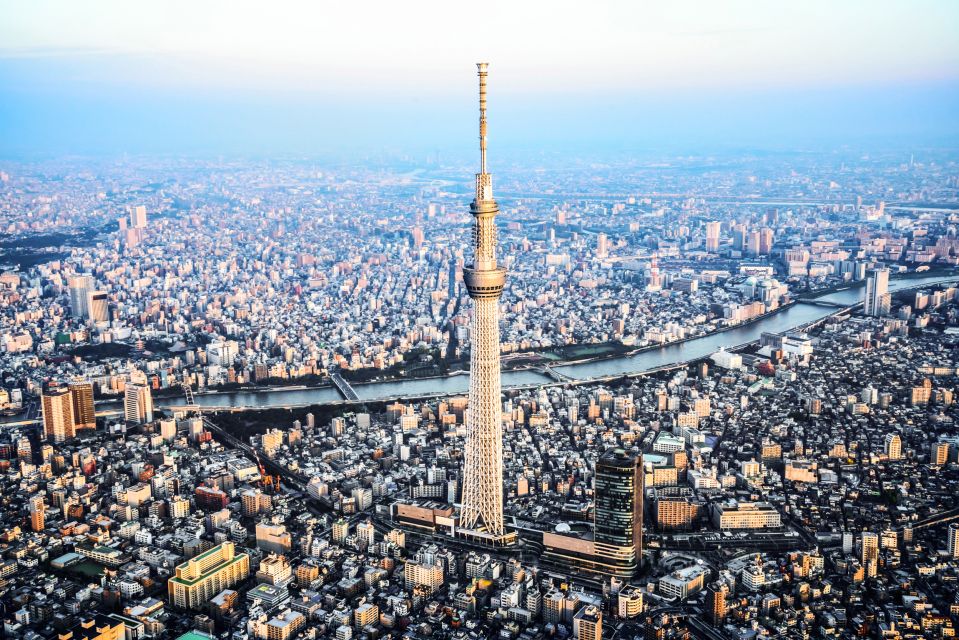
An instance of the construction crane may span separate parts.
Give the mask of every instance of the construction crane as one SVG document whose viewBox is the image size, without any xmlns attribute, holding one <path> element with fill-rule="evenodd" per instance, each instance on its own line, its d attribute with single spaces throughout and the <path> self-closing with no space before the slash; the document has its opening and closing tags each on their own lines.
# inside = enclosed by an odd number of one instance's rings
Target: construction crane
<svg viewBox="0 0 959 640">
<path fill-rule="evenodd" d="M 279 492 L 281 479 L 279 475 L 275 476 L 267 473 L 256 449 L 252 449 L 253 454 L 257 465 L 263 487 L 269 489 L 274 493 Z"/>
</svg>

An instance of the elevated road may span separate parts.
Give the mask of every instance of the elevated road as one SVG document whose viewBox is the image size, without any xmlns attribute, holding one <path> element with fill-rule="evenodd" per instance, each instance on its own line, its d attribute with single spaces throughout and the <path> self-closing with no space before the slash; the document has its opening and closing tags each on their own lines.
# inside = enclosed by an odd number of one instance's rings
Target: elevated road
<svg viewBox="0 0 959 640">
<path fill-rule="evenodd" d="M 309 479 L 303 474 L 294 471 L 276 462 L 265 455 L 259 455 L 252 446 L 242 441 L 231 434 L 205 416 L 201 416 L 204 426 L 212 432 L 220 442 L 231 448 L 239 450 L 246 454 L 251 460 L 260 462 L 266 470 L 281 477 L 285 483 L 301 492 L 305 492 Z"/>
<path fill-rule="evenodd" d="M 956 508 L 931 516 L 912 524 L 913 530 L 922 529 L 939 525 L 959 519 L 959 508 Z"/>
</svg>

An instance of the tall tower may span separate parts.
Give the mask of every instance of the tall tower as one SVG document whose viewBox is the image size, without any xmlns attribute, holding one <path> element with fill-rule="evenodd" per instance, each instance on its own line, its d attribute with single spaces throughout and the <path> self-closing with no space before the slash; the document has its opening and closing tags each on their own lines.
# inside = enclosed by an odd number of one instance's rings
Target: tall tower
<svg viewBox="0 0 959 640">
<path fill-rule="evenodd" d="M 644 488 L 643 463 L 641 454 L 634 454 L 619 448 L 612 448 L 603 453 L 595 465 L 594 490 L 594 539 L 595 555 L 603 559 L 606 565 L 603 570 L 613 575 L 630 577 L 642 563 L 642 531 Z"/>
<path fill-rule="evenodd" d="M 66 388 L 57 387 L 49 389 L 46 393 L 41 393 L 41 404 L 45 435 L 48 440 L 55 442 L 62 442 L 75 436 L 73 406 L 70 391 Z"/>
<path fill-rule="evenodd" d="M 872 271 L 867 281 L 864 302 L 864 311 L 865 315 L 878 317 L 889 314 L 891 303 L 891 296 L 888 291 L 889 275 L 889 270 L 885 268 L 879 268 Z"/>
<path fill-rule="evenodd" d="M 492 192 L 492 180 L 486 165 L 487 134 L 486 105 L 487 63 L 478 63 L 480 120 L 479 131 L 481 161 L 480 172 L 476 174 L 475 197 L 469 208 L 473 217 L 473 263 L 463 267 L 463 279 L 473 303 L 474 311 L 471 322 L 471 361 L 463 494 L 460 522 L 461 527 L 472 530 L 484 530 L 489 536 L 498 537 L 505 535 L 503 513 L 503 491 L 499 311 L 498 305 L 505 281 L 506 269 L 498 266 L 496 258 L 497 232 L 495 218 L 499 211 Z"/>
</svg>

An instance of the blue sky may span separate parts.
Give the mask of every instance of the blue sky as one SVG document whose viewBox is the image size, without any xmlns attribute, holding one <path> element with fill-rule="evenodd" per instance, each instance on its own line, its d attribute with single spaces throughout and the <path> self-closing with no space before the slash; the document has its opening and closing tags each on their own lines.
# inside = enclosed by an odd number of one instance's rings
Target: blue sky
<svg viewBox="0 0 959 640">
<path fill-rule="evenodd" d="M 744 147 L 819 148 L 838 145 L 951 146 L 959 134 L 959 3 L 949 0 L 806 2 L 729 1 L 627 2 L 290 2 L 84 2 L 5 0 L 0 28 L 0 153 L 230 152 L 363 154 L 374 150 L 466 152 L 475 143 L 475 60 L 491 62 L 491 146 L 516 151 L 694 151 Z"/>
</svg>

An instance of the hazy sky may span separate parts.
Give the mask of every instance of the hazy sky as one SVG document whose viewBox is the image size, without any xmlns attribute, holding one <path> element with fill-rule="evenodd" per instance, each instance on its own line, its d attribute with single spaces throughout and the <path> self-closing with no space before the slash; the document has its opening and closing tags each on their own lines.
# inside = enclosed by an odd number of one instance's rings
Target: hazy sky
<svg viewBox="0 0 959 640">
<path fill-rule="evenodd" d="M 744 146 L 803 147 L 842 144 L 950 145 L 959 135 L 959 3 L 954 0 L 704 1 L 642 1 L 379 2 L 101 1 L 0 0 L 0 153 L 130 151 L 355 152 L 436 148 L 460 152 L 475 143 L 475 60 L 490 61 L 491 146 L 526 150 L 711 148 Z"/>
</svg>

